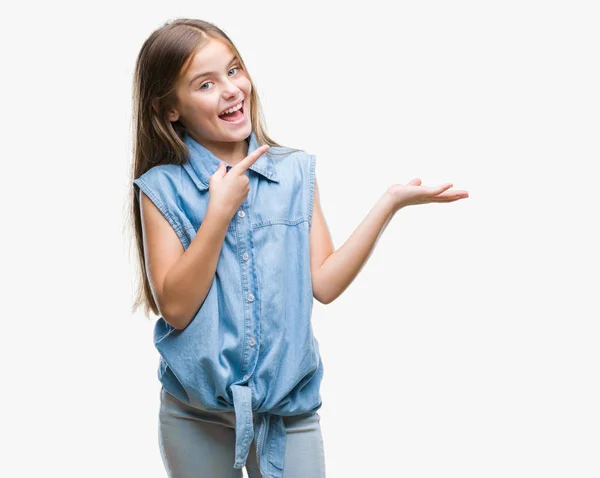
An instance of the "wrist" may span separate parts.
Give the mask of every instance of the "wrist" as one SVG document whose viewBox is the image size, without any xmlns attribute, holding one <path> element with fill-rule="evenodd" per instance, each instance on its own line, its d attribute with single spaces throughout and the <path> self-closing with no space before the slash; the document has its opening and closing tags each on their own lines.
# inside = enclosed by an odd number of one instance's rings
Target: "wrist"
<svg viewBox="0 0 600 478">
<path fill-rule="evenodd" d="M 205 216 L 205 221 L 207 217 L 209 217 L 218 222 L 221 223 L 229 224 L 235 212 L 234 211 L 230 212 L 225 208 L 216 206 L 209 201 Z"/>
<path fill-rule="evenodd" d="M 389 210 L 392 214 L 396 212 L 403 207 L 402 203 L 398 201 L 398 199 L 391 193 L 389 189 L 383 194 L 380 200 Z"/>
</svg>

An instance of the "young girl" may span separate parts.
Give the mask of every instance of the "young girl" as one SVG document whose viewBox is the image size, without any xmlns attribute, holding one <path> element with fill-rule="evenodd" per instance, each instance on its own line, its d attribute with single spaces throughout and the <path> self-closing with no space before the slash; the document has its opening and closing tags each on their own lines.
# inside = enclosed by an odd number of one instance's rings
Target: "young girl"
<svg viewBox="0 0 600 478">
<path fill-rule="evenodd" d="M 468 197 L 467 191 L 450 191 L 452 183 L 437 187 L 423 187 L 419 179 L 389 187 L 343 246 L 336 251 L 320 206 L 314 155 L 277 144 L 266 133 L 257 91 L 238 50 L 222 30 L 202 20 L 182 19 L 169 22 L 151 34 L 142 47 L 136 63 L 134 86 L 134 151 L 132 207 L 142 284 L 133 310 L 142 304 L 159 316 L 154 328 L 154 342 L 161 356 L 157 374 L 162 385 L 159 418 L 159 442 L 163 461 L 169 477 L 241 477 L 244 465 L 250 478 L 316 478 L 325 476 L 325 461 L 318 409 L 323 405 L 319 391 L 324 369 L 311 324 L 313 298 L 326 305 L 340 296 L 360 271 L 389 221 L 400 208 L 413 204 L 454 201 Z"/>
</svg>

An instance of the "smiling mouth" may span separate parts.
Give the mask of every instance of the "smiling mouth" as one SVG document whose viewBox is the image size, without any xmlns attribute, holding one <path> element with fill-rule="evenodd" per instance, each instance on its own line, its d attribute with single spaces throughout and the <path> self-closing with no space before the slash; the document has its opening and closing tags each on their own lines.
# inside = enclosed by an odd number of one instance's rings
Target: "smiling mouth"
<svg viewBox="0 0 600 478">
<path fill-rule="evenodd" d="M 242 108 L 244 105 L 245 99 L 243 99 L 239 102 L 235 104 L 230 107 L 229 107 L 225 110 L 223 110 L 223 112 L 218 114 L 218 116 L 222 116 L 224 112 L 225 111 L 232 108 L 233 107 L 237 107 L 235 106 L 241 105 Z"/>
<path fill-rule="evenodd" d="M 245 100 L 242 100 L 242 104 L 239 110 L 234 111 L 233 113 L 227 114 L 218 115 L 218 118 L 225 122 L 230 123 L 234 123 L 234 124 L 242 122 L 245 118 L 244 108 L 245 104 Z"/>
</svg>

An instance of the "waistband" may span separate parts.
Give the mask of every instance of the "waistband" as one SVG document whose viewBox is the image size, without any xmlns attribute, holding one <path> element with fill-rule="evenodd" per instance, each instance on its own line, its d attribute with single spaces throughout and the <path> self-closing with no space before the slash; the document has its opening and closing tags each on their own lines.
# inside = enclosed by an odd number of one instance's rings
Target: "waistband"
<svg viewBox="0 0 600 478">
<path fill-rule="evenodd" d="M 235 459 L 233 467 L 239 470 L 245 466 L 253 438 L 257 451 L 257 456 L 261 474 L 263 478 L 282 478 L 286 441 L 286 431 L 283 416 L 272 414 L 268 412 L 256 412 L 256 424 L 254 423 L 252 407 L 252 389 L 246 385 L 231 385 L 236 420 L 235 429 L 236 438 L 235 445 Z"/>
</svg>

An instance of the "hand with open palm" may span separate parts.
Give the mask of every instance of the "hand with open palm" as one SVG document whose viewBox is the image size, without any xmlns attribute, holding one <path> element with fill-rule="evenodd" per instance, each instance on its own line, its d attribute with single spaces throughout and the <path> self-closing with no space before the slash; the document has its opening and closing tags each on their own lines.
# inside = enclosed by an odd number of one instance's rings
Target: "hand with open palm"
<svg viewBox="0 0 600 478">
<path fill-rule="evenodd" d="M 464 190 L 459 190 L 449 191 L 453 187 L 453 183 L 446 183 L 440 186 L 434 187 L 429 187 L 421 185 L 421 178 L 415 178 L 407 184 L 395 184 L 389 187 L 387 191 L 397 209 L 410 205 L 415 205 L 436 202 L 452 202 L 469 197 L 468 192 Z"/>
</svg>

